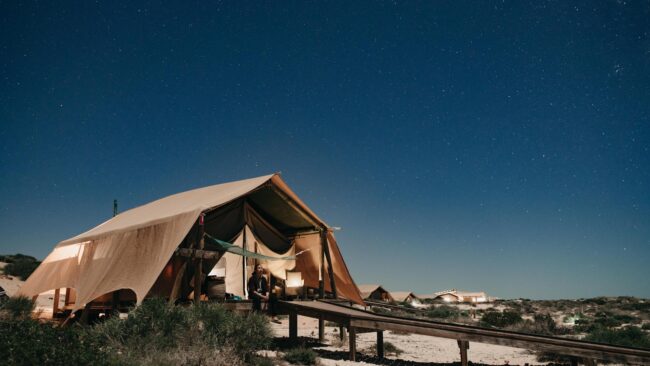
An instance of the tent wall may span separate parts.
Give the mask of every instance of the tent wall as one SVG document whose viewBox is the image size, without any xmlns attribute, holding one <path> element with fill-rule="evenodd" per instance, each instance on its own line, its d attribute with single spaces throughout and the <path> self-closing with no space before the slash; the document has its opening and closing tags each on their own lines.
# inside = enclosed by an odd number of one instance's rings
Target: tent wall
<svg viewBox="0 0 650 366">
<path fill-rule="evenodd" d="M 152 287 L 175 250 L 199 216 L 200 209 L 192 212 L 176 216 L 172 220 L 110 235 L 104 235 L 84 242 L 59 245 L 43 262 L 30 277 L 21 289 L 21 293 L 30 296 L 56 288 L 70 287 L 76 290 L 75 309 L 80 309 L 87 303 L 100 296 L 118 289 L 131 289 L 136 295 L 139 304 Z"/>
</svg>

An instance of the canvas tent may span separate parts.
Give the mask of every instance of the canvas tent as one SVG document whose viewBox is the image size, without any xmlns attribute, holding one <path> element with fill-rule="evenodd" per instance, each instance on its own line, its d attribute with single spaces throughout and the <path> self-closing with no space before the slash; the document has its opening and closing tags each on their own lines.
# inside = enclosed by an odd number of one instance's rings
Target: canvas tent
<svg viewBox="0 0 650 366">
<path fill-rule="evenodd" d="M 330 228 L 297 197 L 277 173 L 265 176 L 191 190 L 166 197 L 124 212 L 88 231 L 59 243 L 25 283 L 21 290 L 22 295 L 31 296 L 53 289 L 74 288 L 74 309 L 80 309 L 100 296 L 124 289 L 131 290 L 139 304 L 147 295 L 170 296 L 174 290 L 175 279 L 193 276 L 190 266 L 185 267 L 186 259 L 176 255 L 179 248 L 196 248 L 202 230 L 213 237 L 241 246 L 248 250 L 276 256 L 302 252 L 295 260 L 276 265 L 272 270 L 278 275 L 288 270 L 301 272 L 305 286 L 315 288 L 323 286 L 325 291 L 358 303 L 363 303 L 359 291 L 351 277 Z M 244 266 L 242 257 L 238 259 L 225 254 L 225 266 L 235 268 L 231 273 L 236 272 Z M 207 261 L 205 268 L 210 268 L 216 263 Z M 237 281 L 243 283 L 244 269 Z M 233 282 L 232 290 L 239 286 Z M 184 270 L 189 274 L 179 275 Z"/>
<path fill-rule="evenodd" d="M 396 302 L 411 302 L 415 300 L 419 300 L 419 297 L 412 292 L 406 291 L 392 291 L 391 290 L 390 295 Z"/>
<path fill-rule="evenodd" d="M 364 284 L 357 286 L 360 292 L 363 299 L 371 300 L 388 301 L 394 301 L 390 293 L 386 290 L 380 285 L 376 284 Z"/>
</svg>

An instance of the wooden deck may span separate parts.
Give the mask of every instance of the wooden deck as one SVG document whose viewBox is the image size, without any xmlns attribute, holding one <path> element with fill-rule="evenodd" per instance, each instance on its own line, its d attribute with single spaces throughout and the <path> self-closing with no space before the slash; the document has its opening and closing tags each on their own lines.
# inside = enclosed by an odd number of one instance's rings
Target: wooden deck
<svg viewBox="0 0 650 366">
<path fill-rule="evenodd" d="M 350 359 L 356 360 L 356 334 L 360 332 L 377 332 L 377 355 L 383 357 L 383 331 L 390 330 L 454 339 L 458 341 L 461 362 L 464 366 L 468 364 L 467 351 L 470 342 L 476 342 L 507 346 L 532 350 L 553 352 L 576 357 L 575 364 L 579 358 L 586 365 L 595 365 L 597 360 L 636 365 L 650 365 L 650 350 L 618 346 L 554 337 L 528 334 L 456 324 L 381 315 L 347 306 L 321 301 L 280 301 L 279 306 L 282 312 L 288 313 L 290 321 L 289 338 L 297 338 L 297 316 L 300 315 L 319 319 L 319 339 L 323 341 L 324 327 L 324 320 L 331 321 L 348 328 Z"/>
</svg>

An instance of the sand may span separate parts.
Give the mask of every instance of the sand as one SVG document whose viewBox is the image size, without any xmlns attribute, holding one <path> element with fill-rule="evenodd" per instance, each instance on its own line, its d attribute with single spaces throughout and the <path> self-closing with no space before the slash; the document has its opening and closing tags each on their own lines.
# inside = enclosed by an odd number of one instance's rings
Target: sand
<svg viewBox="0 0 650 366">
<path fill-rule="evenodd" d="M 420 363 L 451 363 L 460 361 L 460 354 L 456 341 L 442 338 L 412 334 L 397 334 L 387 331 L 384 335 L 384 341 L 391 343 L 404 352 L 399 355 L 386 355 L 387 359 L 410 361 Z M 468 353 L 470 362 L 497 365 L 523 365 L 527 363 L 531 365 L 545 364 L 537 361 L 535 355 L 528 350 L 502 346 L 476 343 L 471 343 Z M 318 338 L 318 320 L 310 318 L 298 316 L 298 336 L 303 337 Z M 321 349 L 332 351 L 348 352 L 348 344 L 340 344 L 338 327 L 326 326 L 325 337 L 329 346 Z M 376 345 L 376 333 L 366 333 L 357 335 L 357 349 L 362 353 L 371 355 Z M 288 337 L 288 319 L 283 319 L 280 324 L 271 323 L 276 337 Z M 353 362 L 345 360 L 336 360 L 321 358 L 321 365 L 367 365 L 367 362 Z"/>
</svg>

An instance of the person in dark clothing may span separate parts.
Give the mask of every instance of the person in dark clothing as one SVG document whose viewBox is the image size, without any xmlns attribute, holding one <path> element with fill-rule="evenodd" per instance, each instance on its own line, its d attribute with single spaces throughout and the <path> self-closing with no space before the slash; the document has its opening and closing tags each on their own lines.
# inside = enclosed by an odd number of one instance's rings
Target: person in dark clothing
<svg viewBox="0 0 650 366">
<path fill-rule="evenodd" d="M 262 300 L 268 301 L 268 285 L 266 277 L 264 275 L 264 271 L 261 265 L 258 263 L 254 272 L 248 281 L 248 285 L 247 285 L 249 297 L 252 301 L 253 305 L 253 311 L 261 311 L 261 304 Z"/>
</svg>

